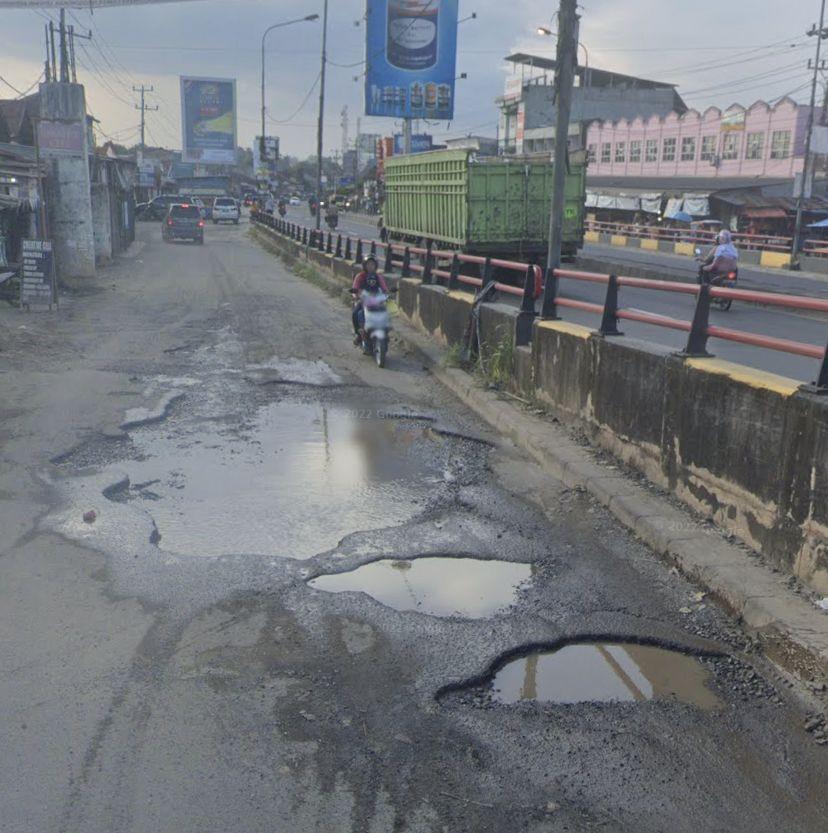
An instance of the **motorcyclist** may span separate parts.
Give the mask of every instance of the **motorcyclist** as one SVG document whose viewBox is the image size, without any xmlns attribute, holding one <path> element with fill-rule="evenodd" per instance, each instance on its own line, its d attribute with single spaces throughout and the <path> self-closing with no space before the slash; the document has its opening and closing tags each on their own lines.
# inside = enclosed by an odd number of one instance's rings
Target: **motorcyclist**
<svg viewBox="0 0 828 833">
<path fill-rule="evenodd" d="M 281 217 L 285 217 L 287 210 L 287 206 L 286 201 L 282 198 L 280 198 L 277 206 L 278 212 Z"/>
<path fill-rule="evenodd" d="M 389 290 L 385 279 L 378 271 L 378 260 L 372 255 L 364 258 L 362 271 L 357 274 L 354 280 L 351 291 L 355 301 L 352 312 L 352 322 L 355 335 L 354 344 L 359 345 L 361 341 L 361 332 L 364 326 L 365 316 L 361 296 L 363 291 L 374 293 L 381 292 L 388 294 Z"/>
<path fill-rule="evenodd" d="M 699 271 L 700 282 L 713 283 L 718 278 L 738 270 L 738 251 L 732 241 L 731 231 L 721 230 L 717 237 L 717 244 L 703 261 Z"/>
<path fill-rule="evenodd" d="M 332 201 L 326 208 L 325 218 L 326 222 L 331 229 L 335 229 L 338 224 L 338 210 L 335 204 Z"/>
</svg>

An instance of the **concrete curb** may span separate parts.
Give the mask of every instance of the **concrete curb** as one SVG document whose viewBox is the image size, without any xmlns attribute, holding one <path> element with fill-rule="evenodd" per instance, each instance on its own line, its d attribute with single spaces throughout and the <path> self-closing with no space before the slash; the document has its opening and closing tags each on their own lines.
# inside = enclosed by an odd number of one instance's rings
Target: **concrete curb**
<svg viewBox="0 0 828 833">
<path fill-rule="evenodd" d="M 752 631 L 768 657 L 783 669 L 806 681 L 828 682 L 828 616 L 786 589 L 777 575 L 750 559 L 746 552 L 722 539 L 715 530 L 701 526 L 692 516 L 619 473 L 597 464 L 588 450 L 574 442 L 562 428 L 524 412 L 513 402 L 502 399 L 495 393 L 479 388 L 467 372 L 442 366 L 443 351 L 425 334 L 400 315 L 397 319 L 396 334 L 441 384 L 499 433 L 509 439 L 551 475 L 569 487 L 586 490 L 649 547 L 713 597 Z M 343 290 L 344 280 L 323 272 L 317 264 L 307 261 L 333 293 Z"/>
<path fill-rule="evenodd" d="M 568 487 L 584 489 L 610 511 L 641 540 L 719 602 L 753 632 L 769 659 L 805 681 L 828 681 L 828 617 L 805 600 L 786 590 L 779 576 L 753 561 L 742 549 L 723 540 L 715 530 L 704 530 L 690 515 L 621 474 L 596 464 L 589 451 L 571 440 L 563 429 L 523 412 L 517 405 L 477 386 L 471 376 L 462 370 L 443 367 L 441 351 L 410 324 L 397 327 L 398 335 L 416 352 L 435 378 L 502 435 L 509 438 L 515 445 Z"/>
</svg>

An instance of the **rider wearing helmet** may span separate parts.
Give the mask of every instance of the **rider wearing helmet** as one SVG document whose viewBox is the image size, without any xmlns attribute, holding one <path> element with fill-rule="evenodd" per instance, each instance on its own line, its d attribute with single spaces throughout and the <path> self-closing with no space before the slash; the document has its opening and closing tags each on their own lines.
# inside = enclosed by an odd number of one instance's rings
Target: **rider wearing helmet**
<svg viewBox="0 0 828 833">
<path fill-rule="evenodd" d="M 733 245 L 731 231 L 721 230 L 717 237 L 717 246 L 713 248 L 703 263 L 699 273 L 709 282 L 713 281 L 719 276 L 734 272 L 738 269 L 738 249 Z"/>
<path fill-rule="evenodd" d="M 353 283 L 351 292 L 356 301 L 352 313 L 352 322 L 355 335 L 354 343 L 359 345 L 361 338 L 361 331 L 365 321 L 363 306 L 360 298 L 363 291 L 367 291 L 372 293 L 381 292 L 388 294 L 388 286 L 383 276 L 377 271 L 378 267 L 377 259 L 372 255 L 365 258 L 363 262 L 363 270 L 356 275 Z"/>
</svg>

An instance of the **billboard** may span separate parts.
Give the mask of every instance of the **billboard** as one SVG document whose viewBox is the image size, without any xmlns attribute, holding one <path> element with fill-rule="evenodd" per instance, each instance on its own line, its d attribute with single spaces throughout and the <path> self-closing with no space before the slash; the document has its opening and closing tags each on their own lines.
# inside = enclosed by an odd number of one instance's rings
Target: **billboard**
<svg viewBox="0 0 828 833">
<path fill-rule="evenodd" d="M 367 24 L 365 101 L 365 115 L 401 118 L 425 118 L 451 120 L 454 114 L 458 9 L 458 0 L 367 0 L 366 20 Z"/>
<path fill-rule="evenodd" d="M 431 134 L 413 134 L 411 137 L 411 153 L 417 153 L 426 152 L 432 150 L 433 146 L 433 138 Z M 400 155 L 404 153 L 404 136 L 401 134 L 394 134 L 394 155 Z"/>
<path fill-rule="evenodd" d="M 236 163 L 236 79 L 225 79 L 194 77 L 181 77 L 182 128 L 183 132 L 182 159 L 187 162 L 231 165 Z"/>
<path fill-rule="evenodd" d="M 268 180 L 275 179 L 279 154 L 279 148 L 280 142 L 279 137 L 266 136 L 263 144 L 260 136 L 256 136 L 252 145 L 253 163 L 254 174 L 258 180 Z M 262 155 L 262 148 L 264 148 L 264 155 Z"/>
</svg>

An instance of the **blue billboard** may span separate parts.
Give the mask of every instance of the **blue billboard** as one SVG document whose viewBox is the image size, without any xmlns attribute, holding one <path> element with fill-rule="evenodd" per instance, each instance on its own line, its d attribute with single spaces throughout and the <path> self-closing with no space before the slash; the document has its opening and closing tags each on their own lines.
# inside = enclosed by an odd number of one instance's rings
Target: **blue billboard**
<svg viewBox="0 0 828 833">
<path fill-rule="evenodd" d="M 236 84 L 234 79 L 181 77 L 182 130 L 183 134 L 182 161 L 210 164 L 233 165 L 236 161 Z"/>
<path fill-rule="evenodd" d="M 432 150 L 433 146 L 433 138 L 431 134 L 413 134 L 411 137 L 411 153 L 417 153 L 426 152 Z M 404 153 L 404 136 L 401 134 L 394 134 L 394 154 L 399 155 Z"/>
<path fill-rule="evenodd" d="M 367 24 L 365 106 L 366 115 L 405 118 L 452 119 L 454 114 L 458 9 L 458 0 L 367 0 L 366 20 Z"/>
</svg>

